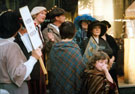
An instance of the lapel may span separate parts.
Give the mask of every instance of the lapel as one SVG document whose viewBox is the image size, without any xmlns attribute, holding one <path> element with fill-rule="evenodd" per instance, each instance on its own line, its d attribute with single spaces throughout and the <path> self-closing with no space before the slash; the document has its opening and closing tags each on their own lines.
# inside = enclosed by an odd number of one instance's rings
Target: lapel
<svg viewBox="0 0 135 94">
<path fill-rule="evenodd" d="M 48 32 L 50 32 L 50 31 L 54 33 L 55 34 L 60 37 L 60 34 L 53 26 L 49 25 L 48 28 Z"/>
</svg>

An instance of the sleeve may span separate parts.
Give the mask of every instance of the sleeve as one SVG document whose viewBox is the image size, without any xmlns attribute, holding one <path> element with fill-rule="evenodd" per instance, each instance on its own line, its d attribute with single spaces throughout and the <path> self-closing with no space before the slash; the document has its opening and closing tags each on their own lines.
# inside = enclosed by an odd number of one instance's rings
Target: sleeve
<svg viewBox="0 0 135 94">
<path fill-rule="evenodd" d="M 109 93 L 118 94 L 118 90 L 117 86 L 115 82 L 113 83 L 112 83 L 107 80 L 104 81 L 106 82 L 105 89 L 105 94 L 111 94 Z"/>
<path fill-rule="evenodd" d="M 26 60 L 26 58 L 22 52 L 20 48 L 16 43 L 12 43 L 12 45 L 10 45 L 8 50 L 6 54 L 8 54 L 6 56 L 7 62 L 7 66 L 6 64 L 7 68 L 7 69 L 9 76 L 13 83 L 15 83 L 19 88 L 21 86 L 24 80 L 24 77 L 26 73 L 26 66 L 23 64 Z"/>
<path fill-rule="evenodd" d="M 80 47 L 81 37 L 81 29 L 77 29 L 79 30 L 75 33 L 74 39 L 73 37 L 73 41 L 79 45 Z"/>
<path fill-rule="evenodd" d="M 37 59 L 32 56 L 30 56 L 29 60 L 24 63 L 24 65 L 25 65 L 27 70 L 25 75 L 24 80 L 29 76 L 32 71 L 33 68 L 37 61 Z"/>
<path fill-rule="evenodd" d="M 108 53 L 109 57 L 110 56 L 114 53 L 113 52 L 111 48 L 107 42 L 106 40 L 105 44 L 106 42 L 106 49 L 103 50 L 107 53 Z"/>
<path fill-rule="evenodd" d="M 114 55 L 116 59 L 114 60 L 117 60 L 117 56 L 119 48 L 119 47 L 116 42 L 114 38 L 112 36 L 108 35 L 107 36 L 107 41 L 112 49 L 113 51 L 113 55 Z"/>
<path fill-rule="evenodd" d="M 43 33 L 43 35 L 45 43 L 45 50 L 46 52 L 50 52 L 50 50 L 52 46 L 54 43 L 55 42 L 50 41 L 50 39 L 48 37 L 48 32 L 49 28 L 45 28 L 47 29 L 44 29 L 42 33 Z"/>
</svg>

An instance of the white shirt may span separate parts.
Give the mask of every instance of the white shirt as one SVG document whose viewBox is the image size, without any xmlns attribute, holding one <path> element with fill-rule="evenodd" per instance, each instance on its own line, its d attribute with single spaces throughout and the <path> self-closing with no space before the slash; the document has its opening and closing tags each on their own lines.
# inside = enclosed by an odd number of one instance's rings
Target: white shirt
<svg viewBox="0 0 135 94">
<path fill-rule="evenodd" d="M 23 36 L 19 31 L 19 35 L 21 36 L 21 39 L 28 52 L 28 53 L 32 51 L 32 45 L 29 38 L 28 33 L 23 34 Z"/>
<path fill-rule="evenodd" d="M 49 25 L 53 26 L 58 32 L 59 33 L 60 32 L 58 26 L 51 24 Z"/>
<path fill-rule="evenodd" d="M 99 45 L 99 38 L 95 38 L 94 36 L 94 38 Z"/>
</svg>

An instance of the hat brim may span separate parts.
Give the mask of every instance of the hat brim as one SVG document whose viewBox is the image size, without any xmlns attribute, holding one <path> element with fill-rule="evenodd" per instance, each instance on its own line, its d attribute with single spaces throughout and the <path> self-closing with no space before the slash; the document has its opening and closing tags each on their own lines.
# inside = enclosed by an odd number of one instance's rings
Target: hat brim
<svg viewBox="0 0 135 94">
<path fill-rule="evenodd" d="M 96 19 L 90 15 L 86 14 L 81 15 L 83 16 L 77 16 L 74 21 L 74 23 L 76 27 L 76 28 L 80 28 L 80 22 L 85 20 L 86 21 L 92 21 L 90 22 L 95 21 L 96 21 Z"/>
<path fill-rule="evenodd" d="M 90 36 L 91 34 L 92 36 L 92 31 L 95 26 L 100 26 L 101 27 L 101 31 L 100 36 L 102 36 L 106 33 L 107 29 L 105 25 L 104 24 L 100 22 L 97 22 L 93 24 L 89 24 L 91 25 L 89 29 L 87 30 L 91 32 Z"/>
</svg>

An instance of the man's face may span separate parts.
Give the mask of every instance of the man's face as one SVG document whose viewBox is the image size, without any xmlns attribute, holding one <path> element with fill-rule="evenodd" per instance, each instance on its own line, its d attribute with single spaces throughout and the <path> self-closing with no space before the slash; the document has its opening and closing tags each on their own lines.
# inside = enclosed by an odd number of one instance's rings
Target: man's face
<svg viewBox="0 0 135 94">
<path fill-rule="evenodd" d="M 61 15 L 56 17 L 56 21 L 60 21 L 58 22 L 61 23 L 65 22 L 65 17 L 66 19 L 65 15 Z"/>
</svg>

